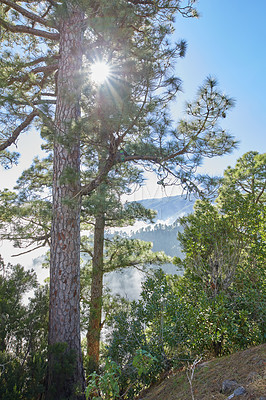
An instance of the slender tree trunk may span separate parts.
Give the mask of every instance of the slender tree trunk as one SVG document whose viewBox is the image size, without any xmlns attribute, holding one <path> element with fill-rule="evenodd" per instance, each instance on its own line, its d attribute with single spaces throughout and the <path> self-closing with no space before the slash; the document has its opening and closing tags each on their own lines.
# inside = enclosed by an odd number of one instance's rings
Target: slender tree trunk
<svg viewBox="0 0 266 400">
<path fill-rule="evenodd" d="M 80 312 L 79 308 L 80 296 L 80 201 L 78 194 L 80 187 L 80 140 L 79 133 L 74 129 L 74 125 L 80 115 L 79 99 L 80 95 L 79 74 L 82 63 L 82 23 L 84 19 L 83 12 L 69 1 L 67 5 L 67 14 L 63 18 L 60 25 L 60 56 L 57 83 L 57 98 L 55 122 L 56 128 L 54 146 L 53 204 L 53 216 L 51 234 L 50 289 L 49 340 L 50 351 L 49 355 L 47 389 L 46 399 L 60 400 L 73 399 L 83 399 L 85 395 L 77 395 L 77 391 L 84 392 L 85 381 L 82 360 L 80 337 Z"/>
<path fill-rule="evenodd" d="M 95 222 L 94 237 L 94 251 L 92 267 L 92 277 L 91 292 L 90 313 L 87 337 L 87 351 L 89 359 L 89 363 L 88 368 L 89 372 L 97 371 L 99 363 L 100 340 L 101 326 L 102 303 L 103 285 L 103 263 L 104 241 L 104 236 L 105 222 L 104 213 L 99 213 L 96 218 Z"/>
<path fill-rule="evenodd" d="M 99 204 L 95 220 L 94 237 L 94 247 L 92 265 L 92 278 L 91 289 L 90 312 L 87 336 L 87 353 L 89 361 L 88 366 L 88 372 L 91 373 L 98 370 L 99 362 L 100 343 L 101 323 L 103 287 L 104 261 L 104 244 L 105 222 L 105 216 L 106 208 L 105 204 L 106 192 L 105 182 L 103 182 L 97 189 Z M 106 162 L 107 154 L 106 150 L 108 147 L 108 130 L 105 125 L 105 116 L 106 100 L 104 87 L 98 89 L 96 104 L 97 104 L 97 112 L 99 120 L 99 140 L 102 145 L 101 149 L 98 153 L 98 170 L 99 172 Z"/>
</svg>

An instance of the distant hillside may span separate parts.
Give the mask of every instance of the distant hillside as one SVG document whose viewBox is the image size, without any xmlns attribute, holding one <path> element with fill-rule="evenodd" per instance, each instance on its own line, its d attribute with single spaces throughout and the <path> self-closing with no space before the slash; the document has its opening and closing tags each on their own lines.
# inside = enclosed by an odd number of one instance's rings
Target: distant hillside
<svg viewBox="0 0 266 400">
<path fill-rule="evenodd" d="M 161 224 L 161 223 L 154 226 L 148 226 L 147 228 L 143 228 L 130 235 L 130 237 L 140 239 L 146 241 L 153 242 L 153 251 L 164 251 L 168 255 L 172 257 L 175 256 L 181 256 L 181 252 L 178 240 L 177 239 L 177 234 L 181 229 L 180 225 L 175 222 L 175 223 L 168 225 Z"/>
<path fill-rule="evenodd" d="M 266 400 L 265 372 L 266 356 L 266 344 L 235 353 L 231 355 L 203 362 L 196 367 L 194 377 L 192 381 L 193 393 L 195 400 L 225 400 L 230 398 L 248 400 Z M 165 379 L 142 394 L 138 399 L 145 400 L 191 400 L 192 398 L 190 386 L 186 374 L 186 368 L 184 368 L 170 373 Z M 222 384 L 225 380 L 235 381 L 237 385 L 230 389 L 221 394 Z M 237 395 L 231 396 L 238 385 L 243 387 L 245 391 L 243 395 Z"/>
<path fill-rule="evenodd" d="M 146 199 L 139 201 L 144 207 L 157 211 L 157 216 L 155 222 L 159 221 L 170 224 L 176 221 L 176 219 L 182 216 L 193 212 L 193 208 L 195 200 L 188 200 L 185 196 L 177 195 L 178 196 L 173 196 L 156 199 Z"/>
<path fill-rule="evenodd" d="M 193 212 L 194 201 L 191 201 L 181 196 L 173 196 L 160 199 L 148 199 L 139 201 L 143 206 L 157 211 L 156 223 L 147 225 L 139 230 L 132 229 L 131 233 L 124 233 L 124 235 L 133 238 L 137 238 L 146 241 L 153 242 L 153 251 L 163 251 L 171 257 L 176 256 L 181 257 L 182 255 L 179 244 L 177 240 L 177 232 L 181 229 L 176 220 L 183 215 Z M 113 293 L 118 293 L 123 296 L 126 296 L 129 300 L 137 299 L 141 290 L 141 284 L 145 275 L 138 270 L 132 267 L 121 272 L 115 271 L 105 276 L 105 281 L 111 289 Z M 172 264 L 167 264 L 162 267 L 165 272 L 171 274 L 178 273 L 177 267 Z M 118 232 L 123 235 L 123 229 Z"/>
<path fill-rule="evenodd" d="M 153 242 L 153 251 L 163 251 L 168 255 L 172 257 L 175 256 L 181 257 L 182 254 L 177 239 L 177 233 L 182 229 L 176 220 L 182 216 L 193 212 L 194 201 L 187 199 L 183 196 L 173 196 L 171 197 L 167 197 L 160 199 L 148 199 L 140 201 L 141 204 L 147 208 L 157 211 L 156 224 L 154 225 L 150 225 L 131 234 L 130 237 L 152 242 Z"/>
</svg>

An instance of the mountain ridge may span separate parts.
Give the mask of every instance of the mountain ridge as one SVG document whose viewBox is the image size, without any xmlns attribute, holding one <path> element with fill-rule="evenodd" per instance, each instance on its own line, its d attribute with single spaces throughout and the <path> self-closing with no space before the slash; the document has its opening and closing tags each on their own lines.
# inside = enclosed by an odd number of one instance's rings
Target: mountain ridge
<svg viewBox="0 0 266 400">
<path fill-rule="evenodd" d="M 182 195 L 177 195 L 175 196 L 171 196 L 167 197 L 159 198 L 144 199 L 137 202 L 143 205 L 144 207 L 155 210 L 157 212 L 157 216 L 155 218 L 155 224 L 159 221 L 169 221 L 170 224 L 176 221 L 176 219 L 185 214 L 189 214 L 189 213 L 193 212 L 193 207 L 196 199 L 191 200 Z"/>
<path fill-rule="evenodd" d="M 182 257 L 182 253 L 177 238 L 177 233 L 182 229 L 176 220 L 184 215 L 193 212 L 194 201 L 186 199 L 184 196 L 179 195 L 160 199 L 144 199 L 137 202 L 148 208 L 157 211 L 157 215 L 153 224 L 144 224 L 140 227 L 136 229 L 130 227 L 126 230 L 121 229 L 115 233 L 134 239 L 139 239 L 153 243 L 153 251 L 164 251 L 167 255 L 171 257 L 175 256 Z M 141 284 L 145 276 L 145 274 L 131 266 L 122 272 L 116 271 L 105 276 L 105 281 L 111 289 L 113 293 L 118 293 L 130 300 L 137 299 L 141 291 Z M 166 264 L 161 267 L 167 274 L 180 274 L 178 268 L 172 264 Z"/>
</svg>

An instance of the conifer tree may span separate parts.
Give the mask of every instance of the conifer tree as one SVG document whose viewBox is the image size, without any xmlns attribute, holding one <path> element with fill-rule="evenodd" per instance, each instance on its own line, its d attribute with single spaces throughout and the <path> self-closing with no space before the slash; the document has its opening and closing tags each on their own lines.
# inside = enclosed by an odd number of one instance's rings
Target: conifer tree
<svg viewBox="0 0 266 400">
<path fill-rule="evenodd" d="M 125 238 L 115 235 L 114 238 L 106 235 L 107 228 L 121 227 L 131 225 L 138 219 L 151 221 L 154 214 L 151 210 L 147 210 L 138 203 L 127 204 L 123 205 L 116 197 L 118 193 L 114 193 L 114 188 L 108 190 L 102 183 L 95 192 L 95 201 L 101 204 L 96 207 L 96 214 L 94 218 L 94 226 L 93 245 L 90 249 L 88 237 L 83 237 L 81 250 L 91 256 L 91 284 L 88 327 L 87 330 L 87 354 L 89 362 L 87 369 L 91 372 L 97 370 L 99 365 L 100 345 L 100 335 L 103 325 L 102 321 L 103 299 L 103 278 L 105 273 L 111 272 L 129 267 L 136 267 L 141 268 L 147 265 L 160 265 L 169 262 L 170 258 L 166 256 L 163 252 L 153 252 L 151 243 L 138 240 Z M 120 192 L 122 188 L 120 183 Z"/>
<path fill-rule="evenodd" d="M 166 185 L 166 175 L 171 174 L 188 189 L 196 188 L 191 173 L 204 156 L 220 155 L 231 150 L 234 145 L 233 139 L 217 126 L 217 122 L 232 105 L 232 101 L 217 91 L 215 82 L 211 80 L 202 88 L 196 106 L 188 105 L 188 113 L 194 120 L 181 122 L 177 130 L 172 130 L 166 106 L 180 88 L 180 81 L 170 74 L 171 60 L 184 52 L 184 42 L 171 47 L 167 41 L 172 29 L 174 15 L 177 11 L 186 16 L 194 15 L 192 0 L 182 7 L 182 1 L 154 1 L 132 0 L 120 2 L 69 0 L 20 1 L 1 0 L 1 14 L 0 18 L 2 49 L 2 57 L 0 67 L 1 90 L 0 95 L 0 117 L 1 131 L 0 142 L 1 160 L 5 164 L 16 159 L 17 155 L 7 150 L 34 121 L 46 127 L 46 132 L 53 143 L 53 192 L 51 242 L 49 342 L 52 349 L 61 343 L 65 344 L 64 359 L 75 360 L 73 370 L 68 371 L 69 376 L 58 385 L 54 367 L 63 361 L 63 357 L 51 352 L 49 359 L 49 366 L 47 399 L 78 398 L 77 391 L 84 392 L 84 378 L 81 353 L 79 326 L 79 302 L 80 292 L 79 277 L 81 196 L 90 194 L 106 177 L 117 161 L 141 161 L 160 166 L 166 173 L 161 180 Z M 106 108 L 99 114 L 94 104 L 95 97 L 91 85 L 84 85 L 84 80 L 88 73 L 88 66 L 97 58 L 113 63 L 112 84 L 109 88 L 109 98 L 116 106 L 110 114 Z M 81 156 L 86 149 L 88 157 L 93 153 L 94 143 L 99 144 L 99 122 L 103 119 L 112 126 L 106 133 L 107 139 L 103 145 L 107 151 L 100 168 L 83 187 L 80 183 L 80 170 Z M 97 157 L 91 160 L 98 163 Z M 199 183 L 206 179 L 200 178 Z"/>
<path fill-rule="evenodd" d="M 120 199 L 121 195 L 130 192 L 129 186 L 141 184 L 142 180 L 140 170 L 125 163 L 116 166 L 116 175 L 109 173 L 108 181 L 102 182 L 99 186 L 88 198 L 84 197 L 81 212 L 81 229 L 88 234 L 83 234 L 81 244 L 81 254 L 85 254 L 90 260 L 82 270 L 83 281 L 82 290 L 82 309 L 89 308 L 89 312 L 85 312 L 88 322 L 83 318 L 87 331 L 87 356 L 91 359 L 90 366 L 93 371 L 98 368 L 100 336 L 102 327 L 103 277 L 105 273 L 129 267 L 142 267 L 148 265 L 163 264 L 171 260 L 161 252 L 153 252 L 150 243 L 134 239 L 128 239 L 117 235 L 113 238 L 106 236 L 106 229 L 133 225 L 136 220 L 151 221 L 155 215 L 154 211 L 146 209 L 140 204 L 135 202 L 123 204 Z M 50 197 L 52 179 L 51 156 L 43 160 L 36 159 L 30 168 L 22 173 L 13 192 L 5 190 L 0 193 L 0 206 L 2 219 L 7 219 L 0 230 L 2 238 L 11 240 L 15 246 L 21 248 L 22 253 L 33 251 L 38 247 L 50 245 L 51 208 Z M 81 182 L 86 181 L 86 175 L 91 173 L 86 170 L 81 173 Z M 7 207 L 12 198 L 13 207 Z M 5 210 L 9 211 L 5 217 Z"/>
</svg>

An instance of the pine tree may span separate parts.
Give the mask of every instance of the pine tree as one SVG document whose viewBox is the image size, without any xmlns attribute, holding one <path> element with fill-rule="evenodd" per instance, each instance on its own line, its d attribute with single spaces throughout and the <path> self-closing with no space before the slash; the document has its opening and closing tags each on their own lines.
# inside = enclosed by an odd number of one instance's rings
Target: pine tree
<svg viewBox="0 0 266 400">
<path fill-rule="evenodd" d="M 53 347 L 65 342 L 64 360 L 75 355 L 75 365 L 68 378 L 58 384 L 54 370 L 57 363 L 63 363 L 63 358 L 52 353 L 49 357 L 48 390 L 47 398 L 80 397 L 74 394 L 78 387 L 83 393 L 84 379 L 81 355 L 79 327 L 80 223 L 81 196 L 90 194 L 106 177 L 120 156 L 120 161 L 141 161 L 160 166 L 167 174 L 171 174 L 190 190 L 194 187 L 192 172 L 204 156 L 220 155 L 231 150 L 234 145 L 232 138 L 217 127 L 217 122 L 232 105 L 232 101 L 218 92 L 214 81 L 210 80 L 202 89 L 196 107 L 188 105 L 188 112 L 194 120 L 181 122 L 175 131 L 170 130 L 170 119 L 167 113 L 167 105 L 180 87 L 180 82 L 170 74 L 171 60 L 184 52 L 184 42 L 171 47 L 167 41 L 172 29 L 173 17 L 177 11 L 187 16 L 193 15 L 193 0 L 183 7 L 181 2 L 161 0 L 154 2 L 139 0 L 120 2 L 61 1 L 52 0 L 15 2 L 11 0 L 1 0 L 1 15 L 0 20 L 3 55 L 0 66 L 1 91 L 0 96 L 0 119 L 1 127 L 0 148 L 3 164 L 16 159 L 17 155 L 8 153 L 8 148 L 35 121 L 45 126 L 53 146 L 53 194 L 51 240 L 49 344 Z M 108 113 L 107 109 L 99 115 L 93 103 L 95 98 L 90 85 L 83 85 L 88 65 L 92 63 L 96 55 L 113 63 L 113 85 L 109 92 L 109 99 L 116 98 L 116 112 Z M 111 126 L 104 146 L 107 151 L 100 170 L 92 176 L 87 184 L 81 187 L 80 180 L 80 161 L 85 149 L 90 154 L 99 132 L 95 128 L 103 117 Z M 161 179 L 163 184 L 167 183 L 165 174 Z M 194 154 L 192 160 L 185 155 Z M 189 168 L 185 174 L 184 167 Z M 168 141 L 170 133 L 172 141 Z"/>
<path fill-rule="evenodd" d="M 138 203 L 127 204 L 123 205 L 115 195 L 108 190 L 109 197 L 105 192 L 105 196 L 100 199 L 101 206 L 97 207 L 94 222 L 93 249 L 88 248 L 88 238 L 85 237 L 82 243 L 82 251 L 91 255 L 91 278 L 90 307 L 87 334 L 87 354 L 89 362 L 87 369 L 91 372 L 97 370 L 99 365 L 100 345 L 100 335 L 103 325 L 102 321 L 103 301 L 103 278 L 105 273 L 121 270 L 130 267 L 136 267 L 141 268 L 147 265 L 160 265 L 170 261 L 170 258 L 166 256 L 163 252 L 153 252 L 151 243 L 138 240 L 125 238 L 115 235 L 114 237 L 106 236 L 106 230 L 110 227 L 116 227 L 127 226 L 134 223 L 137 219 L 146 220 L 151 220 L 153 213 L 151 210 L 147 210 Z M 104 190 L 100 184 L 101 197 L 103 195 Z"/>
<path fill-rule="evenodd" d="M 146 265 L 160 265 L 170 260 L 161 252 L 152 252 L 150 243 L 116 236 L 112 238 L 106 235 L 106 229 L 111 228 L 133 225 L 136 220 L 149 221 L 155 216 L 155 212 L 146 209 L 138 203 L 122 203 L 120 199 L 122 195 L 130 191 L 128 186 L 142 183 L 141 170 L 123 163 L 116 167 L 115 175 L 110 173 L 107 180 L 113 183 L 103 182 L 88 198 L 83 198 L 81 214 L 81 228 L 83 232 L 91 232 L 90 236 L 83 233 L 80 252 L 90 258 L 82 272 L 83 280 L 82 297 L 82 309 L 89 303 L 89 312 L 85 313 L 88 321 L 83 323 L 87 328 L 87 355 L 91 359 L 90 368 L 94 371 L 97 367 L 99 356 L 100 333 L 102 328 L 103 278 L 105 273 L 129 267 L 136 267 L 141 268 Z M 22 176 L 18 179 L 16 188 L 17 192 L 3 191 L 0 196 L 1 216 L 7 220 L 3 225 L 1 237 L 12 241 L 19 248 L 27 247 L 22 252 L 34 251 L 38 242 L 37 247 L 49 245 L 50 241 L 51 209 L 50 196 L 52 179 L 51 156 L 44 160 L 35 159 L 35 161 L 29 169 L 23 172 Z M 88 171 L 84 170 L 81 175 L 81 182 L 85 182 Z M 6 207 L 12 198 L 13 207 Z M 9 217 L 4 213 L 7 209 Z"/>
</svg>

